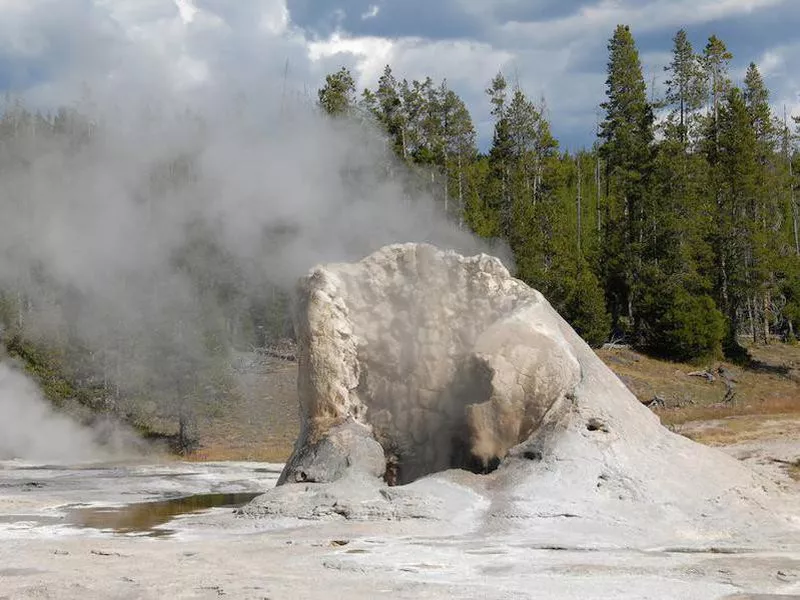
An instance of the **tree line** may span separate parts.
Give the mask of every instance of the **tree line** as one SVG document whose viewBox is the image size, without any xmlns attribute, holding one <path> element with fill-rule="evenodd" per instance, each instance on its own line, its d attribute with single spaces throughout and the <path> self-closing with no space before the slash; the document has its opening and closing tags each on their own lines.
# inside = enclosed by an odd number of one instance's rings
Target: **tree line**
<svg viewBox="0 0 800 600">
<path fill-rule="evenodd" d="M 756 64 L 751 62 L 742 81 L 734 84 L 729 71 L 733 56 L 722 40 L 712 34 L 700 52 L 695 50 L 684 29 L 675 34 L 662 98 L 647 88 L 634 36 L 627 25 L 618 25 L 609 41 L 605 98 L 595 144 L 574 153 L 562 151 L 552 133 L 544 101 L 532 100 L 518 84 L 510 84 L 501 71 L 485 90 L 493 121 L 492 142 L 485 153 L 478 150 L 474 123 L 465 102 L 444 82 L 399 79 L 388 65 L 374 88 L 359 91 L 347 67 L 328 75 L 318 93 L 318 107 L 333 118 L 356 119 L 378 125 L 398 159 L 412 168 L 449 217 L 483 237 L 505 239 L 513 252 L 519 278 L 539 289 L 589 343 L 597 346 L 610 339 L 623 340 L 651 354 L 677 360 L 697 360 L 723 354 L 735 360 L 746 357 L 743 340 L 766 344 L 777 338 L 793 342 L 800 319 L 800 243 L 796 192 L 798 163 L 794 132 L 784 115 L 772 113 L 769 91 Z"/>
<path fill-rule="evenodd" d="M 592 346 L 619 339 L 651 354 L 677 360 L 698 360 L 722 354 L 744 359 L 743 341 L 766 343 L 777 338 L 793 341 L 800 322 L 800 235 L 798 231 L 796 126 L 772 111 L 768 90 L 756 65 L 751 64 L 741 82 L 735 84 L 729 72 L 732 56 L 722 40 L 714 36 L 697 52 L 683 30 L 676 33 L 662 98 L 647 88 L 633 34 L 628 27 L 618 26 L 609 41 L 606 95 L 594 145 L 571 153 L 561 149 L 551 130 L 547 106 L 500 73 L 487 83 L 486 103 L 493 120 L 491 144 L 479 150 L 473 118 L 464 101 L 445 81 L 402 79 L 388 65 L 373 88 L 359 91 L 347 68 L 327 75 L 316 102 L 329 117 L 364 126 L 371 141 L 377 127 L 387 154 L 374 161 L 380 179 L 401 180 L 409 198 L 431 196 L 451 222 L 488 240 L 502 239 L 512 250 L 518 277 L 540 290 Z M 189 220 L 167 264 L 123 282 L 135 314 L 55 278 L 31 251 L 32 238 L 3 245 L 5 266 L 20 266 L 0 275 L 0 350 L 23 361 L 52 399 L 75 398 L 94 409 L 126 414 L 129 420 L 153 420 L 141 408 L 153 403 L 166 420 L 185 422 L 198 405 L 213 407 L 233 393 L 232 357 L 291 334 L 288 292 L 279 281 L 253 279 L 262 270 L 228 251 L 209 222 Z M 101 152 L 104 124 L 86 104 L 42 115 L 8 99 L 0 117 L 0 184 L 7 213 L 34 224 L 59 202 L 40 198 L 31 166 L 43 155 L 55 170 L 63 157 Z M 174 198 L 210 194 L 193 154 L 164 154 L 131 171 L 131 197 L 156 221 Z M 266 233 L 265 253 L 281 245 L 291 233 L 278 224 Z M 355 168 L 347 176 L 356 187 L 369 178 Z M 203 132 L 203 121 L 190 113 L 187 117 Z M 177 281 L 188 298 L 169 287 Z"/>
</svg>

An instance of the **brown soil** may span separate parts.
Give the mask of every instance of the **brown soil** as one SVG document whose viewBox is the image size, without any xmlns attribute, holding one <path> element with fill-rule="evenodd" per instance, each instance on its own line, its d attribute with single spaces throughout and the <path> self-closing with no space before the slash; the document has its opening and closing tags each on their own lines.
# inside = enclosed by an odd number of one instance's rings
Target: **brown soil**
<svg viewBox="0 0 800 600">
<path fill-rule="evenodd" d="M 785 415 L 792 419 L 800 419 L 800 346 L 777 344 L 768 346 L 756 346 L 748 348 L 754 360 L 746 367 L 717 362 L 699 366 L 661 361 L 643 356 L 628 349 L 601 350 L 597 353 L 642 402 L 648 402 L 657 395 L 665 400 L 666 407 L 654 409 L 666 426 L 673 426 L 692 421 L 716 420 L 731 417 L 752 416 L 757 421 L 759 416 Z M 725 402 L 727 387 L 724 380 L 718 373 L 720 366 L 730 374 L 735 394 L 731 401 Z M 704 370 L 713 373 L 716 381 L 709 382 L 702 378 L 689 376 L 689 373 Z"/>
<path fill-rule="evenodd" d="M 768 346 L 753 346 L 749 348 L 753 361 L 747 367 L 740 367 L 725 363 L 716 363 L 700 366 L 660 361 L 640 355 L 628 349 L 601 350 L 598 355 L 617 374 L 642 402 L 648 402 L 657 395 L 665 401 L 666 406 L 653 409 L 664 425 L 678 433 L 703 444 L 717 446 L 786 485 L 800 481 L 800 346 L 775 344 Z M 725 403 L 727 387 L 719 372 L 720 365 L 733 380 L 734 397 Z M 710 382 L 687 373 L 704 370 L 713 373 L 716 381 Z"/>
<path fill-rule="evenodd" d="M 268 358 L 260 361 L 258 367 L 241 372 L 237 375 L 238 389 L 225 408 L 216 414 L 207 415 L 199 424 L 200 449 L 188 458 L 197 461 L 241 460 L 265 462 L 284 462 L 288 457 L 299 432 L 299 405 L 296 387 L 297 369 L 296 363 L 275 358 Z"/>
<path fill-rule="evenodd" d="M 748 348 L 754 360 L 747 368 L 719 362 L 700 365 L 666 362 L 647 357 L 626 348 L 598 350 L 599 356 L 623 381 L 643 403 L 657 395 L 665 400 L 666 407 L 654 409 L 666 426 L 699 442 L 711 445 L 727 445 L 760 438 L 767 439 L 797 431 L 796 439 L 800 440 L 800 346 L 775 344 Z M 298 398 L 296 389 L 297 363 L 268 357 L 255 368 L 238 374 L 238 392 L 224 409 L 205 416 L 198 425 L 202 447 L 189 458 L 193 460 L 246 460 L 282 462 L 288 458 L 299 430 Z M 721 365 L 733 379 L 735 395 L 731 402 L 723 402 L 727 388 L 717 371 Z M 716 378 L 713 383 L 687 374 L 703 369 L 712 372 Z M 791 472 L 800 478 L 800 465 L 792 467 Z"/>
</svg>

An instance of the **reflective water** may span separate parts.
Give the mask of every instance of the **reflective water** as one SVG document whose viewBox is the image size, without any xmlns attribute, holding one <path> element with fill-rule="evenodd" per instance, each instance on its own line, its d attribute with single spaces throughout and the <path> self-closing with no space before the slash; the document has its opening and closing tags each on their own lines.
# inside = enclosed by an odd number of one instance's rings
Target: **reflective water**
<svg viewBox="0 0 800 600">
<path fill-rule="evenodd" d="M 158 501 L 136 503 L 118 507 L 105 507 L 75 508 L 70 510 L 68 520 L 74 526 L 91 528 L 123 534 L 142 534 L 154 537 L 170 535 L 174 531 L 158 527 L 181 515 L 196 513 L 215 507 L 232 508 L 241 506 L 251 501 L 259 493 L 212 493 L 187 496 Z"/>
</svg>

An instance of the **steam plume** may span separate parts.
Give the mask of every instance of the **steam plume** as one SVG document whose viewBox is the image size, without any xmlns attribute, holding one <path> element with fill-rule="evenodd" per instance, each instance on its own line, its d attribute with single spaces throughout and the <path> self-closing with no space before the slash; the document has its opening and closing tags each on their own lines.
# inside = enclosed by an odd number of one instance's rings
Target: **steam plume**
<svg viewBox="0 0 800 600">
<path fill-rule="evenodd" d="M 62 353 L 74 377 L 96 392 L 92 402 L 137 420 L 158 414 L 191 412 L 198 403 L 221 403 L 230 389 L 229 351 L 263 343 L 265 336 L 287 334 L 286 323 L 274 322 L 283 309 L 280 304 L 299 276 L 316 263 L 357 259 L 390 242 L 423 241 L 472 253 L 485 247 L 472 236 L 452 225 L 421 182 L 393 159 L 382 136 L 367 123 L 328 120 L 278 83 L 265 93 L 263 82 L 244 82 L 232 93 L 226 77 L 208 78 L 192 94 L 165 83 L 169 78 L 151 52 L 132 59 L 127 44 L 115 44 L 99 65 L 85 44 L 101 38 L 107 30 L 93 21 L 80 53 L 87 65 L 70 64 L 65 79 L 37 88 L 32 95 L 40 102 L 48 89 L 81 89 L 73 83 L 100 69 L 104 76 L 92 79 L 79 95 L 59 104 L 75 107 L 46 120 L 11 102 L 3 114 L 0 154 L 0 322 L 7 334 Z M 20 426 L 4 414 L 22 414 L 21 403 L 27 394 L 5 393 L 0 439 L 8 439 Z M 34 432 L 37 412 L 27 412 L 22 427 Z M 115 94 L 114 81 L 126 84 Z"/>
</svg>

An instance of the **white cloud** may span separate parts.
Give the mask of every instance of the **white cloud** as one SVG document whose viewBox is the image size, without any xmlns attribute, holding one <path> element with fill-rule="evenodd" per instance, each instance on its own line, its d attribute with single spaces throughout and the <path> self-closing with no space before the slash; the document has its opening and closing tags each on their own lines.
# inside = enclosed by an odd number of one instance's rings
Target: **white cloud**
<svg viewBox="0 0 800 600">
<path fill-rule="evenodd" d="M 260 24 L 262 30 L 269 35 L 278 36 L 286 34 L 289 29 L 289 12 L 285 2 L 282 0 L 272 2 L 268 2 L 266 6 L 262 9 Z"/>
<path fill-rule="evenodd" d="M 74 93 L 82 81 L 124 96 L 142 88 L 164 87 L 184 94 L 201 86 L 239 87 L 260 94 L 275 90 L 275 82 L 283 78 L 287 62 L 290 66 L 286 85 L 296 90 L 316 88 L 325 73 L 344 65 L 352 69 L 360 86 L 372 86 L 388 63 L 399 77 L 447 79 L 469 104 L 476 122 L 485 122 L 489 115 L 483 90 L 491 77 L 501 68 L 533 97 L 546 96 L 557 132 L 592 131 L 597 104 L 603 100 L 603 74 L 597 57 L 605 54 L 606 42 L 617 22 L 631 23 L 635 34 L 660 34 L 685 26 L 714 23 L 720 19 L 777 9 L 785 0 L 601 0 L 578 5 L 574 13 L 540 22 L 524 18 L 532 10 L 529 2 L 518 0 L 453 0 L 447 5 L 482 24 L 473 37 L 437 39 L 433 26 L 426 36 L 352 36 L 341 30 L 321 39 L 293 23 L 287 0 L 252 0 L 246 3 L 217 0 L 0 0 L 0 56 L 21 61 L 51 61 L 53 76 L 36 83 L 32 92 L 51 100 Z M 797 96 L 798 86 L 788 65 L 796 64 L 800 48 L 790 45 L 764 49 L 758 62 L 774 89 L 774 98 L 786 101 Z M 658 87 L 664 79 L 660 67 L 668 61 L 669 42 L 666 34 L 662 51 L 642 54 L 647 79 L 656 74 Z M 389 9 L 378 1 L 360 4 L 361 22 L 368 23 Z M 341 25 L 347 21 L 340 6 L 323 9 Z M 734 50 L 736 40 L 726 40 Z"/>
<path fill-rule="evenodd" d="M 491 39 L 505 39 L 507 43 L 546 46 L 563 44 L 564 40 L 596 39 L 599 33 L 606 38 L 617 24 L 626 23 L 639 32 L 685 27 L 754 12 L 783 4 L 786 0 L 656 0 L 649 2 L 628 3 L 617 0 L 602 0 L 595 4 L 589 4 L 572 14 L 556 19 L 536 22 L 510 21 L 496 26 Z"/>
<path fill-rule="evenodd" d="M 194 19 L 195 14 L 197 13 L 197 9 L 191 0 L 174 0 L 179 10 L 180 16 L 184 23 L 191 23 Z"/>
<path fill-rule="evenodd" d="M 784 57 L 781 53 L 774 50 L 769 50 L 763 54 L 759 63 L 759 67 L 763 75 L 768 76 L 774 74 L 772 73 L 780 72 L 785 68 Z"/>
<path fill-rule="evenodd" d="M 367 11 L 364 12 L 361 16 L 361 20 L 366 20 L 371 19 L 377 17 L 380 11 L 380 6 L 375 4 L 370 6 Z"/>
<path fill-rule="evenodd" d="M 391 63 L 398 76 L 421 79 L 429 76 L 438 81 L 446 79 L 450 88 L 455 90 L 468 104 L 475 120 L 479 122 L 487 116 L 485 89 L 491 79 L 501 69 L 506 70 L 514 58 L 513 54 L 493 47 L 487 44 L 462 40 L 444 40 L 430 41 L 415 39 L 398 42 L 395 49 L 395 60 Z M 480 133 L 486 136 L 489 130 L 484 127 Z"/>
<path fill-rule="evenodd" d="M 374 37 L 346 37 L 336 33 L 327 40 L 313 41 L 308 44 L 308 57 L 313 63 L 336 57 L 351 57 L 355 63 L 355 74 L 361 86 L 376 79 L 386 64 L 393 63 L 396 56 L 396 43 L 386 38 Z"/>
<path fill-rule="evenodd" d="M 784 107 L 789 115 L 800 116 L 800 78 L 795 71 L 795 66 L 800 58 L 800 42 L 792 42 L 787 44 L 782 44 L 765 50 L 759 59 L 755 61 L 765 79 L 765 83 L 771 91 L 771 97 L 774 113 L 782 119 Z"/>
</svg>

